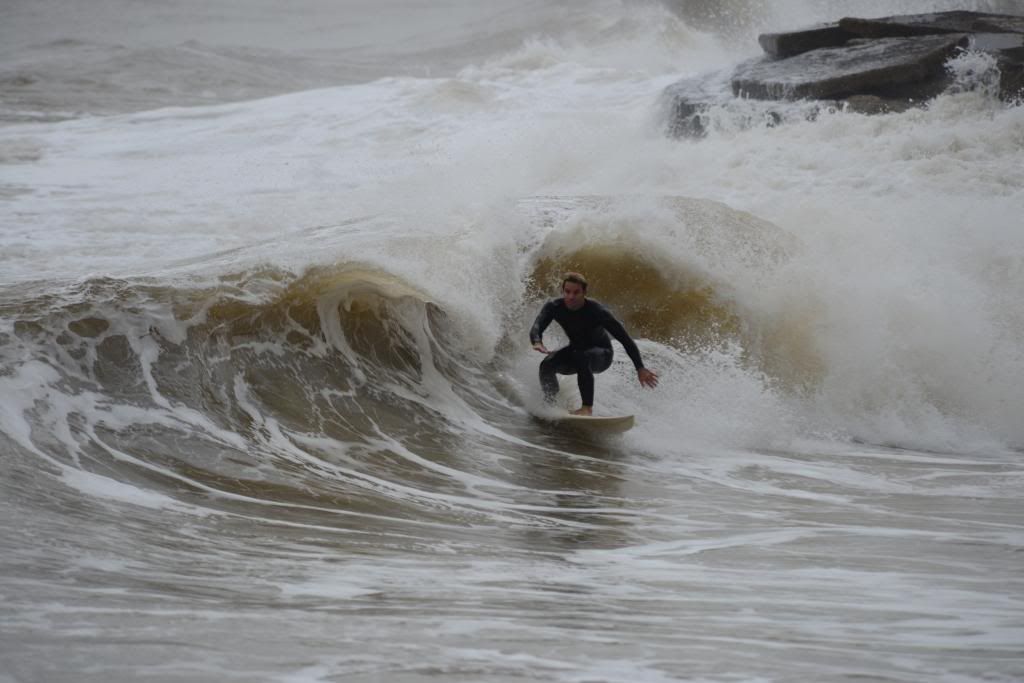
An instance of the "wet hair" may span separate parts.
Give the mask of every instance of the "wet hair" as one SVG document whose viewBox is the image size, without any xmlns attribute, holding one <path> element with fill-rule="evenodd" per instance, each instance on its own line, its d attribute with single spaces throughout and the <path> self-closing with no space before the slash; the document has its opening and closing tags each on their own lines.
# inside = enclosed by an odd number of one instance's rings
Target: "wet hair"
<svg viewBox="0 0 1024 683">
<path fill-rule="evenodd" d="M 564 289 L 566 283 L 571 282 L 580 285 L 582 288 L 584 293 L 586 293 L 588 288 L 588 283 L 585 277 L 581 274 L 577 272 L 568 272 L 564 274 L 560 289 Z"/>
</svg>

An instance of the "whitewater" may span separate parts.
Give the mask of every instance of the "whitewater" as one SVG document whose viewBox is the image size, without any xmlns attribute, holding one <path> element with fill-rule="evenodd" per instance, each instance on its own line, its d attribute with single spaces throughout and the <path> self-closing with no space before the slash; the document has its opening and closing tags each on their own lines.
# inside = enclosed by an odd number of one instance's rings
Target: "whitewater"
<svg viewBox="0 0 1024 683">
<path fill-rule="evenodd" d="M 949 61 L 956 84 L 925 107 L 876 117 L 830 110 L 808 121 L 799 103 L 776 118 L 755 102 L 738 102 L 710 111 L 706 138 L 670 138 L 662 90 L 679 79 L 727 69 L 759 52 L 755 34 L 840 18 L 957 8 L 1022 13 L 1016 2 L 756 2 L 329 2 L 104 2 L 88 8 L 51 0 L 12 0 L 0 12 L 0 682 L 255 681 L 1012 681 L 1024 679 L 1024 232 L 1024 108 L 995 98 L 992 62 L 969 52 Z M 562 431 L 531 417 L 542 404 L 527 330 L 567 269 L 586 273 L 594 296 L 620 315 L 661 384 L 642 390 L 623 350 L 597 382 L 596 413 L 636 412 L 636 428 L 615 438 Z M 565 408 L 579 400 L 570 377 L 559 396 Z"/>
</svg>

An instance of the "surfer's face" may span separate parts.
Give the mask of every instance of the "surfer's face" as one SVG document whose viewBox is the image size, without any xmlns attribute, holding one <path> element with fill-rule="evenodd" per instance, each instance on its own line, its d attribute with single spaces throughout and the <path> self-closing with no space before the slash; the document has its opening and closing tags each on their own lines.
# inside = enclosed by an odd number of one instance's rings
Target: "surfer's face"
<svg viewBox="0 0 1024 683">
<path fill-rule="evenodd" d="M 583 306 L 585 299 L 585 292 L 580 284 L 572 282 L 565 282 L 563 285 L 563 298 L 566 305 L 570 310 L 575 310 Z"/>
</svg>

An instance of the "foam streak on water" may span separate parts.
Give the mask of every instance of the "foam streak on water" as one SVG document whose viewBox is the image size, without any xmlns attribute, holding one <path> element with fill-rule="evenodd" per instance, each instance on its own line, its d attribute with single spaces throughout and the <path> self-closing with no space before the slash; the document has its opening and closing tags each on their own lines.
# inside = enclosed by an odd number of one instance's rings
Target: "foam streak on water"
<svg viewBox="0 0 1024 683">
<path fill-rule="evenodd" d="M 77 18 L 48 3 L 13 3 L 0 17 L 0 520 L 0 680 L 29 681 L 767 681 L 1006 681 L 1024 679 L 1024 508 L 1021 504 L 1024 388 L 1024 110 L 992 99 L 992 60 L 964 54 L 949 64 L 957 85 L 926 108 L 876 118 L 834 111 L 807 122 L 798 104 L 770 129 L 750 102 L 710 112 L 706 139 L 668 140 L 657 95 L 676 79 L 730 66 L 756 50 L 751 33 L 839 17 L 845 3 L 433 3 L 303 3 L 296 9 L 224 2 L 115 3 Z M 661 375 L 658 391 L 642 391 L 623 351 L 598 381 L 598 413 L 636 412 L 637 428 L 616 439 L 562 431 L 530 416 L 542 410 L 527 328 L 566 269 L 581 270 L 636 337 L 647 364 Z M 870 13 L 945 9 L 949 3 L 906 1 Z M 571 377 L 563 380 L 562 406 L 578 401 Z"/>
</svg>

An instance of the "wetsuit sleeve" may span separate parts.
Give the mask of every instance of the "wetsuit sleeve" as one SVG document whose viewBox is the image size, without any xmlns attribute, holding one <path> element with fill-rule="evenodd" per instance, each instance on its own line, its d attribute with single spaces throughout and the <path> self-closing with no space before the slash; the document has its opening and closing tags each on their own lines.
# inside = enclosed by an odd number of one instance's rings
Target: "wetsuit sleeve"
<svg viewBox="0 0 1024 683">
<path fill-rule="evenodd" d="M 608 310 L 604 309 L 602 315 L 602 325 L 623 347 L 637 370 L 644 367 L 638 347 L 627 332 L 621 322 Z"/>
<path fill-rule="evenodd" d="M 548 301 L 542 308 L 534 322 L 530 332 L 530 338 L 531 344 L 541 343 L 544 332 L 553 320 L 555 309 L 553 302 Z"/>
</svg>

